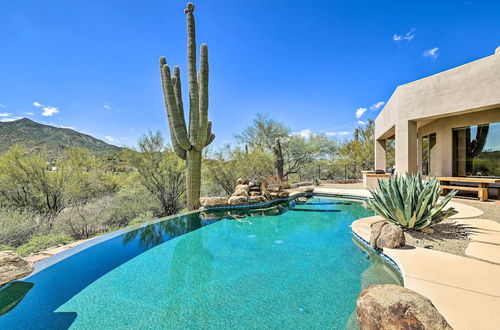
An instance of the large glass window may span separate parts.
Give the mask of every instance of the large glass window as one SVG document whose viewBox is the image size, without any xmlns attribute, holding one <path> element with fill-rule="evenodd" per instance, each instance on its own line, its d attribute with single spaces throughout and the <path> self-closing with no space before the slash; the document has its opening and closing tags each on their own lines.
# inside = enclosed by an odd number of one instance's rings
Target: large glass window
<svg viewBox="0 0 500 330">
<path fill-rule="evenodd" d="M 437 158 L 435 154 L 436 150 L 436 132 L 422 137 L 422 175 L 436 175 L 436 166 L 435 161 L 436 163 Z"/>
<path fill-rule="evenodd" d="M 453 176 L 487 176 L 500 177 L 500 123 L 493 123 L 459 128 L 453 129 Z"/>
</svg>

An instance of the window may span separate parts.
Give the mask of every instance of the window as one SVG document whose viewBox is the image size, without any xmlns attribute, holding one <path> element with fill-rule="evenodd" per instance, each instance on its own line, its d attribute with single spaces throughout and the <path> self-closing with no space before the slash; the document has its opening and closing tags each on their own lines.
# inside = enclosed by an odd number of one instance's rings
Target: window
<svg viewBox="0 0 500 330">
<path fill-rule="evenodd" d="M 435 162 L 438 158 L 435 156 L 436 148 L 436 133 L 432 133 L 422 137 L 422 175 L 434 175 L 436 172 L 436 166 Z"/>
<path fill-rule="evenodd" d="M 500 177 L 500 123 L 493 123 L 459 128 L 453 129 L 453 176 L 483 176 Z"/>
</svg>

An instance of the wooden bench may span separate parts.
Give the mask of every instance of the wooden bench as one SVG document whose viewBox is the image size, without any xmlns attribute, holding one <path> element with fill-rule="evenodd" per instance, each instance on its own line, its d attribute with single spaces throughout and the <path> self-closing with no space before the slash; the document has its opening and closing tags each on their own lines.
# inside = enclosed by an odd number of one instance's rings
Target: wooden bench
<svg viewBox="0 0 500 330">
<path fill-rule="evenodd" d="M 439 177 L 443 194 L 446 194 L 449 190 L 474 191 L 478 191 L 478 197 L 480 201 L 484 201 L 488 200 L 488 191 L 490 183 L 500 183 L 500 179 L 488 178 L 483 178 L 461 177 Z M 465 186 L 455 185 L 451 185 L 450 182 L 457 182 L 472 183 L 477 184 L 477 187 Z"/>
</svg>

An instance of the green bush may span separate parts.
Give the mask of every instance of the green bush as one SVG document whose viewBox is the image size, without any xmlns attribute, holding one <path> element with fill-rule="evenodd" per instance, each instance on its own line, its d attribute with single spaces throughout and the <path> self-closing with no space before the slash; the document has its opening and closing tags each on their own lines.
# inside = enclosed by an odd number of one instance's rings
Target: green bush
<svg viewBox="0 0 500 330">
<path fill-rule="evenodd" d="M 146 211 L 146 212 L 139 215 L 133 219 L 129 222 L 129 226 L 140 224 L 150 221 L 155 219 L 151 211 Z"/>
<path fill-rule="evenodd" d="M 73 240 L 70 236 L 63 234 L 49 234 L 49 235 L 33 237 L 27 243 L 20 246 L 15 251 L 22 256 L 25 256 L 30 254 L 36 252 L 50 248 L 71 243 Z"/>
<path fill-rule="evenodd" d="M 446 205 L 457 192 L 452 190 L 443 200 L 439 201 L 439 197 L 441 191 L 439 183 L 436 178 L 430 178 L 423 182 L 420 175 L 407 175 L 406 176 L 394 175 L 387 181 L 379 180 L 379 190 L 371 190 L 370 192 L 373 198 L 367 201 L 368 206 L 381 216 L 405 229 L 414 229 L 418 230 L 435 225 L 437 223 L 457 213 L 456 209 L 450 208 L 443 210 Z"/>
<path fill-rule="evenodd" d="M 123 227 L 128 225 L 133 219 L 149 212 L 153 218 L 160 217 L 164 210 L 157 198 L 156 198 L 143 187 L 138 187 L 137 189 L 131 190 L 122 190 L 116 197 L 114 201 L 112 216 L 110 220 L 110 225 L 117 227 Z"/>
<path fill-rule="evenodd" d="M 106 232 L 113 226 L 110 223 L 113 216 L 114 202 L 117 197 L 111 196 L 106 196 L 97 199 L 82 203 L 78 203 L 63 210 L 54 221 L 54 226 L 57 232 L 61 232 L 71 236 L 76 239 L 84 239 L 89 238 L 101 233 Z"/>
<path fill-rule="evenodd" d="M 34 234 L 43 230 L 43 218 L 35 213 L 27 209 L 23 210 L 12 208 L 0 208 L 0 244 L 10 246 L 17 247 L 27 242 Z"/>
<path fill-rule="evenodd" d="M 4 251 L 8 250 L 11 251 L 15 251 L 15 248 L 12 247 L 7 245 L 0 244 L 0 251 Z"/>
</svg>

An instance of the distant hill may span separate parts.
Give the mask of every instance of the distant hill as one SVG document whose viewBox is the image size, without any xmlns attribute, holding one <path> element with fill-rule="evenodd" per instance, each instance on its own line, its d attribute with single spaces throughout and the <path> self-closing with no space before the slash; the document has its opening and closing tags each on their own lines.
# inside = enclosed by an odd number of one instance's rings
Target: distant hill
<svg viewBox="0 0 500 330">
<path fill-rule="evenodd" d="M 17 144 L 33 151 L 40 150 L 46 150 L 50 156 L 55 157 L 68 149 L 75 147 L 85 148 L 97 156 L 109 155 L 120 151 L 121 148 L 110 144 L 86 134 L 67 128 L 62 128 L 41 124 L 26 118 L 11 122 L 0 122 L 0 154 L 5 152 L 11 147 Z"/>
</svg>

